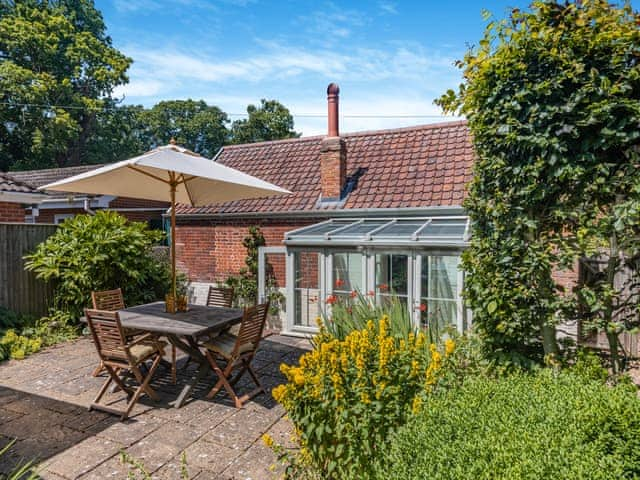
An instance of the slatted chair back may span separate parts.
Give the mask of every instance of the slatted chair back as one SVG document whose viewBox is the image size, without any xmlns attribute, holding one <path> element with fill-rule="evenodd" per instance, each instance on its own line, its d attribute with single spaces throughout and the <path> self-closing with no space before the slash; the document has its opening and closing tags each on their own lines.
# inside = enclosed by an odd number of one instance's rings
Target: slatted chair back
<svg viewBox="0 0 640 480">
<path fill-rule="evenodd" d="M 104 362 L 129 363 L 129 356 L 125 346 L 125 335 L 120 320 L 118 312 L 116 311 L 94 310 L 86 309 L 85 314 L 87 322 L 100 358 Z"/>
<path fill-rule="evenodd" d="M 233 302 L 234 290 L 233 288 L 222 287 L 218 287 L 210 286 L 209 289 L 207 299 L 207 306 L 214 307 L 232 307 Z"/>
<path fill-rule="evenodd" d="M 104 291 L 95 291 L 91 293 L 92 297 L 93 309 L 107 311 L 115 311 L 124 309 L 125 307 L 124 301 L 121 289 L 117 289 Z"/>
<path fill-rule="evenodd" d="M 266 322 L 267 315 L 269 307 L 269 302 L 257 305 L 253 307 L 249 307 L 244 310 L 243 318 L 237 338 L 235 349 L 235 354 L 244 353 L 246 346 L 250 345 L 252 353 L 257 349 L 263 333 Z"/>
</svg>

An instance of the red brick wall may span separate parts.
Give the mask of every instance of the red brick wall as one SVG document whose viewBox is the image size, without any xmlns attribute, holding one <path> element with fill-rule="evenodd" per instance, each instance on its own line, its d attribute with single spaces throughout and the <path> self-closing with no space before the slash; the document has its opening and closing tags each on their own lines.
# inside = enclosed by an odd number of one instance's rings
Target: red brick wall
<svg viewBox="0 0 640 480">
<path fill-rule="evenodd" d="M 0 222 L 16 222 L 23 223 L 25 219 L 25 209 L 22 204 L 5 202 L 0 202 Z"/>
<path fill-rule="evenodd" d="M 37 223 L 54 223 L 55 214 L 82 214 L 87 213 L 81 208 L 71 208 L 49 209 L 41 209 L 39 211 L 39 215 L 36 220 Z M 147 222 L 151 220 L 161 220 L 165 210 L 147 210 L 143 211 L 123 211 L 119 213 L 131 221 Z M 139 207 L 119 207 L 122 208 L 141 208 Z"/>
<path fill-rule="evenodd" d="M 186 273 L 191 281 L 212 282 L 225 280 L 229 275 L 237 274 L 244 265 L 246 250 L 242 244 L 243 239 L 248 235 L 248 227 L 255 225 L 259 226 L 265 238 L 267 246 L 282 246 L 285 232 L 318 222 L 318 219 L 307 219 L 299 221 L 289 220 L 242 219 L 234 220 L 209 220 L 193 221 L 178 219 L 176 234 L 177 257 L 179 268 Z M 284 286 L 284 264 L 280 261 L 274 259 L 273 265 L 278 279 Z"/>
</svg>

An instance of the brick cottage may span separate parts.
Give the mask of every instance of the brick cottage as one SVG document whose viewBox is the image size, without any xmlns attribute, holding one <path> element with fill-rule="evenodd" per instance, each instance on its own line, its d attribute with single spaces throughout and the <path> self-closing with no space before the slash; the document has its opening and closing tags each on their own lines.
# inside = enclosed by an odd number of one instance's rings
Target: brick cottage
<svg viewBox="0 0 640 480">
<path fill-rule="evenodd" d="M 27 209 L 31 205 L 39 203 L 43 197 L 33 185 L 20 181 L 8 174 L 0 172 L 0 222 L 9 222 L 24 223 L 27 215 Z"/>
<path fill-rule="evenodd" d="M 470 134 L 465 121 L 460 121 L 386 130 L 340 134 L 338 122 L 339 87 L 332 83 L 328 88 L 328 135 L 222 147 L 214 160 L 290 190 L 293 195 L 230 202 L 203 207 L 177 206 L 177 261 L 190 280 L 196 301 L 201 301 L 208 285 L 223 281 L 243 267 L 246 253 L 242 243 L 252 225 L 259 226 L 266 239 L 269 262 L 276 272 L 275 279 L 287 298 L 281 328 L 288 333 L 313 331 L 314 319 L 326 308 L 323 299 L 331 295 L 345 295 L 356 289 L 383 298 L 390 289 L 407 302 L 417 321 L 453 324 L 464 327 L 466 315 L 459 295 L 463 279 L 457 263 L 468 237 L 468 220 L 462 207 L 466 184 L 470 181 L 473 156 Z M 432 308 L 427 310 L 417 308 L 427 302 Z"/>
<path fill-rule="evenodd" d="M 26 211 L 27 220 L 34 223 L 59 223 L 65 219 L 80 214 L 92 213 L 97 210 L 106 209 L 117 211 L 130 220 L 147 222 L 155 228 L 162 228 L 162 216 L 168 208 L 168 203 L 103 195 L 68 194 L 56 192 L 45 192 L 45 196 L 35 208 L 28 207 Z M 22 171 L 11 172 L 11 176 L 16 180 L 30 185 L 36 188 L 48 184 L 104 166 L 95 164 L 58 168 Z"/>
</svg>

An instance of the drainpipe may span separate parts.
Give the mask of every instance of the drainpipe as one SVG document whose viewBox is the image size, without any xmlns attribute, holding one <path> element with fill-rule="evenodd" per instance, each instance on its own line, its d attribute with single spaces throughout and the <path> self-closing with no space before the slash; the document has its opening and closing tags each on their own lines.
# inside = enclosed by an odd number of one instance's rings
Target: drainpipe
<svg viewBox="0 0 640 480">
<path fill-rule="evenodd" d="M 90 199 L 85 197 L 83 201 L 83 208 L 86 213 L 90 215 L 95 215 L 95 211 L 93 211 L 90 207 Z"/>
</svg>

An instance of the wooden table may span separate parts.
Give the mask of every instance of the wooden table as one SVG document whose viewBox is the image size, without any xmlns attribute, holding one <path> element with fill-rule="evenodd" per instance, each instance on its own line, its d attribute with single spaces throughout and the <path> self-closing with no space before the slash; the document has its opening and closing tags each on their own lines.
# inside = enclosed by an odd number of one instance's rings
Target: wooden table
<svg viewBox="0 0 640 480">
<path fill-rule="evenodd" d="M 175 408 L 180 408 L 196 385 L 210 371 L 210 367 L 205 357 L 197 346 L 196 339 L 203 336 L 213 334 L 241 322 L 244 310 L 235 308 L 213 307 L 189 304 L 189 311 L 172 314 L 165 312 L 165 302 L 156 302 L 128 308 L 119 311 L 121 323 L 123 327 L 151 332 L 167 338 L 170 343 L 190 356 L 199 366 L 191 381 L 184 387 L 174 404 Z"/>
</svg>

